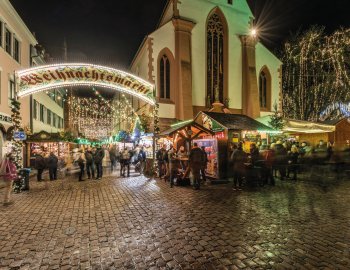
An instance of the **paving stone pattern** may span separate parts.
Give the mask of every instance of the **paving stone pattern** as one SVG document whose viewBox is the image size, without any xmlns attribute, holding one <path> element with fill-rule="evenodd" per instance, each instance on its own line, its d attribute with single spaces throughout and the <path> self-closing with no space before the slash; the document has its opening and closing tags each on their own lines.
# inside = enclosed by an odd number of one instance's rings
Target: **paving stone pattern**
<svg viewBox="0 0 350 270">
<path fill-rule="evenodd" d="M 32 181 L 30 192 L 13 195 L 16 204 L 6 207 L 0 206 L 0 269 L 350 269 L 350 181 L 343 181 L 332 186 L 325 191 L 317 186 L 304 183 L 278 182 L 276 187 L 258 188 L 241 192 L 233 191 L 229 185 L 205 186 L 199 192 L 187 187 L 176 187 L 171 189 L 161 180 L 149 180 L 143 177 L 120 178 L 114 177 L 107 177 L 100 181 L 91 180 L 80 183 L 73 179 L 60 180 L 48 183 L 49 189 L 45 189 L 45 184 Z"/>
</svg>

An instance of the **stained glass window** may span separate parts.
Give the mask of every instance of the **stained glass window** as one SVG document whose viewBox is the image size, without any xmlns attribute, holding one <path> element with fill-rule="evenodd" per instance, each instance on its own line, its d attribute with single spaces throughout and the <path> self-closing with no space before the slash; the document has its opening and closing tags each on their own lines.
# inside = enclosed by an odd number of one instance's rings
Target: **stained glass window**
<svg viewBox="0 0 350 270">
<path fill-rule="evenodd" d="M 224 26 L 220 17 L 218 14 L 214 13 L 208 20 L 207 29 L 207 100 L 212 104 L 215 100 L 215 91 L 218 91 L 218 97 L 220 102 L 224 102 L 224 95 L 223 97 L 224 89 L 224 37 L 225 33 L 224 30 Z"/>
</svg>

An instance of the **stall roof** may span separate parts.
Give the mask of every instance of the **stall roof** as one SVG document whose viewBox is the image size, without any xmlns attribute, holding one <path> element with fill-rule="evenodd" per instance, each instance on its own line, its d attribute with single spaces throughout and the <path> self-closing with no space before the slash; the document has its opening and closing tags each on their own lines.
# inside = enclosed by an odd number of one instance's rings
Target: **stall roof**
<svg viewBox="0 0 350 270">
<path fill-rule="evenodd" d="M 204 114 L 205 114 L 220 124 L 224 127 L 230 130 L 237 130 L 258 131 L 275 131 L 270 127 L 265 125 L 245 115 L 235 114 L 231 114 L 212 112 L 200 112 Z"/>
<path fill-rule="evenodd" d="M 283 132 L 303 133 L 315 133 L 313 134 L 320 133 L 326 133 L 335 131 L 335 127 L 333 124 L 327 123 L 319 123 L 306 121 L 283 118 L 284 124 Z M 268 126 L 271 119 L 271 116 L 266 116 L 258 118 L 256 120 Z"/>
<path fill-rule="evenodd" d="M 194 127 L 200 130 L 210 134 L 214 134 L 213 132 L 200 125 L 193 120 L 189 120 L 182 122 L 173 124 L 170 128 L 160 133 L 159 136 L 171 136 L 177 132 L 178 131 L 184 128 L 193 126 Z"/>
<path fill-rule="evenodd" d="M 49 133 L 45 131 L 41 131 L 38 133 L 33 134 L 28 137 L 27 142 L 63 142 L 63 140 L 60 134 L 61 133 Z"/>
</svg>

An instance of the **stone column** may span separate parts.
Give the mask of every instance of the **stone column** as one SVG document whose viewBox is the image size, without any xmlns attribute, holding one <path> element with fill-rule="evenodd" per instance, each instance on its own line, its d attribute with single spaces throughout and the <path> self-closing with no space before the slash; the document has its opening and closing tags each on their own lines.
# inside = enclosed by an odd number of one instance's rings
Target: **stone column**
<svg viewBox="0 0 350 270">
<path fill-rule="evenodd" d="M 177 120 L 182 120 L 193 119 L 192 89 L 192 73 L 191 50 L 191 32 L 195 24 L 193 22 L 179 18 L 175 18 L 172 20 L 175 30 L 175 88 L 175 112 Z"/>
<path fill-rule="evenodd" d="M 257 42 L 257 38 L 252 36 L 240 36 L 241 41 L 242 45 L 242 113 L 254 119 L 260 117 L 259 89 L 258 88 L 256 66 L 256 58 L 255 51 Z"/>
</svg>

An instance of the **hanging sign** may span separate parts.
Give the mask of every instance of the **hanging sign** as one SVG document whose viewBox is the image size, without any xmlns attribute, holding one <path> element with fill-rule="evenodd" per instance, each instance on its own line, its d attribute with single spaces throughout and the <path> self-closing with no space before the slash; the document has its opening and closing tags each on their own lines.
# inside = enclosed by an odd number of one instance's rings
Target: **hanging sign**
<svg viewBox="0 0 350 270">
<path fill-rule="evenodd" d="M 17 131 L 19 132 L 14 132 L 14 140 L 22 140 L 20 141 L 26 140 L 27 137 L 24 131 Z"/>
<path fill-rule="evenodd" d="M 36 92 L 69 86 L 83 86 L 85 85 L 101 87 L 112 89 L 132 95 L 152 105 L 155 105 L 154 96 L 154 86 L 142 79 L 126 72 L 107 67 L 89 64 L 67 64 L 61 64 L 35 67 L 17 72 L 17 79 L 19 84 L 18 95 L 20 97 L 32 94 Z"/>
</svg>

